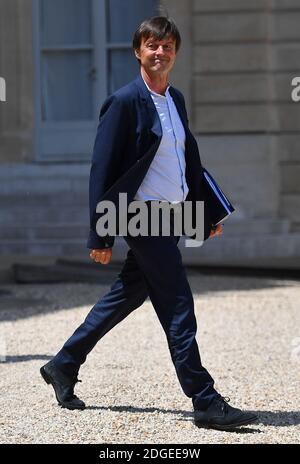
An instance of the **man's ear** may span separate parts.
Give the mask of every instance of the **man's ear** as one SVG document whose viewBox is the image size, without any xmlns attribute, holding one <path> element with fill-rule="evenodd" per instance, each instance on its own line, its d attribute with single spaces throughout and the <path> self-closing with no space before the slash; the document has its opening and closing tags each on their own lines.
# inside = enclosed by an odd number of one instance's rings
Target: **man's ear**
<svg viewBox="0 0 300 464">
<path fill-rule="evenodd" d="M 140 53 L 139 49 L 135 49 L 134 51 L 136 58 L 140 59 Z"/>
</svg>

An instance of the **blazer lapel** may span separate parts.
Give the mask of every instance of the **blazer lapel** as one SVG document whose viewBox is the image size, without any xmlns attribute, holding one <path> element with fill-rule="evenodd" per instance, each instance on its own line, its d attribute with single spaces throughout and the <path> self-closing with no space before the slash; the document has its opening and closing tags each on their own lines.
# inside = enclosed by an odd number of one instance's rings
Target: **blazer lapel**
<svg viewBox="0 0 300 464">
<path fill-rule="evenodd" d="M 145 110 L 144 115 L 148 122 L 148 126 L 151 132 L 155 134 L 156 137 L 161 138 L 162 136 L 162 129 L 160 119 L 148 89 L 147 88 L 140 73 L 133 82 L 137 85 L 139 90 L 140 96 L 143 102 Z M 189 131 L 188 124 L 182 104 L 174 88 L 170 85 L 169 90 L 170 94 L 173 99 L 175 105 L 185 130 L 186 136 L 186 140 L 188 140 L 190 132 Z M 186 146 L 188 145 L 186 142 Z"/>
<path fill-rule="evenodd" d="M 188 125 L 184 111 L 181 103 L 176 92 L 175 92 L 173 87 L 171 86 L 170 85 L 169 92 L 173 100 L 179 115 L 182 123 L 184 127 L 187 136 L 188 129 Z"/>
<path fill-rule="evenodd" d="M 138 75 L 134 82 L 138 87 L 141 99 L 143 103 L 144 112 L 144 116 L 148 122 L 148 126 L 151 132 L 153 132 L 156 137 L 161 138 L 162 136 L 162 129 L 160 119 L 150 94 L 145 84 L 141 75 Z"/>
</svg>

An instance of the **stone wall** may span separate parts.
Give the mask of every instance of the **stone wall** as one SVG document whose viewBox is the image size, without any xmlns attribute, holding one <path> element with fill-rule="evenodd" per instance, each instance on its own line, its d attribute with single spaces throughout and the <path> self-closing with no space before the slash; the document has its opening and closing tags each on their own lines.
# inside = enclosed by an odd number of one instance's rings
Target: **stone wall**
<svg viewBox="0 0 300 464">
<path fill-rule="evenodd" d="M 291 101 L 291 79 L 300 74 L 300 2 L 295 0 L 192 0 L 185 3 L 185 14 L 190 16 L 190 22 L 183 22 L 182 1 L 164 0 L 162 11 L 168 12 L 176 21 L 183 33 L 183 38 L 189 40 L 186 47 L 189 51 L 188 58 L 182 58 L 179 53 L 173 76 L 173 83 L 183 90 L 189 106 L 190 125 L 197 138 L 203 164 L 212 172 L 236 207 L 236 212 L 226 225 L 227 238 L 222 238 L 223 245 L 229 248 L 233 261 L 239 256 L 257 257 L 267 250 L 267 256 L 278 256 L 278 252 L 272 252 L 272 239 L 276 240 L 276 247 L 281 243 L 281 255 L 300 256 L 297 251 L 300 210 L 300 157 L 297 149 L 300 139 L 300 104 Z M 205 257 L 222 253 L 221 247 L 216 253 L 216 244 L 209 243 L 203 250 Z M 230 244 L 230 237 L 234 237 L 234 244 Z M 290 247 L 287 251 L 286 243 L 289 239 Z M 180 87 L 184 78 L 186 84 Z M 267 246 L 262 246 L 262 239 Z"/>
<path fill-rule="evenodd" d="M 299 154 L 300 104 L 291 101 L 291 79 L 300 74 L 300 0 L 162 0 L 161 11 L 173 17 L 178 24 L 183 40 L 170 81 L 185 94 L 191 129 L 197 138 L 203 163 L 211 172 L 235 205 L 237 211 L 228 222 L 222 238 L 208 241 L 201 251 L 183 250 L 186 261 L 229 264 L 240 262 L 257 264 L 278 259 L 293 267 L 300 265 L 300 158 Z M 0 198 L 2 214 L 0 218 L 0 249 L 2 253 L 22 252 L 32 254 L 65 254 L 70 249 L 84 253 L 87 227 L 87 194 L 89 164 L 37 162 L 34 143 L 35 118 L 34 95 L 34 75 L 31 0 L 0 0 L 0 75 L 7 80 L 7 102 L 0 102 Z"/>
<path fill-rule="evenodd" d="M 34 157 L 34 100 L 33 96 L 34 82 L 32 30 L 32 2 L 27 0 L 0 0 L 0 76 L 6 79 L 6 103 L 0 103 L 0 163 L 19 163 L 31 161 Z"/>
</svg>

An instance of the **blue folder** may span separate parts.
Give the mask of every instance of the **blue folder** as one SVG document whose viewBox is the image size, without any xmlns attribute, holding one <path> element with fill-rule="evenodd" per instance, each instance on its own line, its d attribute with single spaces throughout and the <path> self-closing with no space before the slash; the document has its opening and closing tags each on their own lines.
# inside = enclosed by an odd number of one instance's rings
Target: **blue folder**
<svg viewBox="0 0 300 464">
<path fill-rule="evenodd" d="M 205 183 L 205 200 L 207 203 L 212 222 L 215 226 L 222 222 L 230 216 L 235 210 L 232 204 L 207 169 L 202 166 Z"/>
</svg>

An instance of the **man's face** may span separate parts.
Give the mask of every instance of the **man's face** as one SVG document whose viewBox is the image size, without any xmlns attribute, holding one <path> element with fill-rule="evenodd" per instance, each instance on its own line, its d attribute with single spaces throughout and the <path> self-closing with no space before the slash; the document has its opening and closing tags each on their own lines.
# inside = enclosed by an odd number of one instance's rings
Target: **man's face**
<svg viewBox="0 0 300 464">
<path fill-rule="evenodd" d="M 140 49 L 135 50 L 136 57 L 140 59 L 141 65 L 145 70 L 147 72 L 151 74 L 153 73 L 162 74 L 168 74 L 172 68 L 175 62 L 176 56 L 176 42 L 174 38 L 170 36 L 160 41 L 151 36 L 147 39 L 142 38 Z"/>
</svg>

